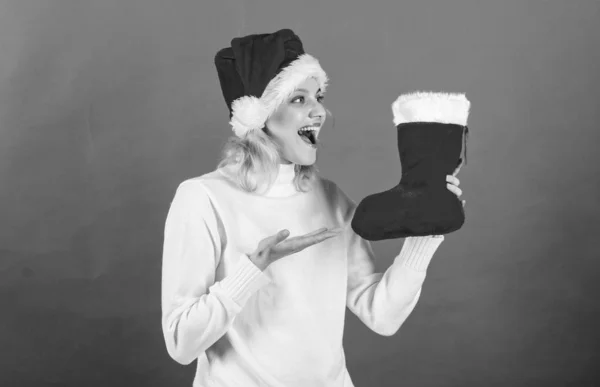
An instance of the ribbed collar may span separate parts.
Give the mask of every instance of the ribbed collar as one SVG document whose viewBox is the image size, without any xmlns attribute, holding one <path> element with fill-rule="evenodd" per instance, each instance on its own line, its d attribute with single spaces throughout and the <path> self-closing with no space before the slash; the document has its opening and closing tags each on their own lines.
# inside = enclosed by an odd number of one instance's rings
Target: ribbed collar
<svg viewBox="0 0 600 387">
<path fill-rule="evenodd" d="M 295 170 L 295 166 L 294 162 L 289 164 L 279 164 L 279 169 L 277 177 L 272 185 L 263 195 L 269 197 L 287 197 L 295 194 L 298 192 L 294 185 Z"/>
<path fill-rule="evenodd" d="M 293 196 L 299 193 L 296 189 L 294 184 L 295 172 L 295 164 L 279 164 L 278 174 L 273 183 L 269 188 L 253 192 L 253 195 L 256 195 L 266 197 L 278 197 L 280 198 Z M 234 178 L 230 173 L 229 167 L 226 166 L 218 170 L 224 177 L 230 180 Z"/>
</svg>

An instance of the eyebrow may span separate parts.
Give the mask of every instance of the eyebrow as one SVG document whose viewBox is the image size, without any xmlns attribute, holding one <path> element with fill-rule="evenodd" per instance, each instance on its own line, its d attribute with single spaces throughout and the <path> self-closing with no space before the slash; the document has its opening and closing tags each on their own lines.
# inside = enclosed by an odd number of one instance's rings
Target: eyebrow
<svg viewBox="0 0 600 387">
<path fill-rule="evenodd" d="M 309 93 L 309 91 L 303 88 L 300 88 L 296 89 L 296 91 L 300 91 L 302 92 Z M 321 92 L 321 88 L 320 90 L 319 88 L 315 94 L 319 94 Z"/>
</svg>

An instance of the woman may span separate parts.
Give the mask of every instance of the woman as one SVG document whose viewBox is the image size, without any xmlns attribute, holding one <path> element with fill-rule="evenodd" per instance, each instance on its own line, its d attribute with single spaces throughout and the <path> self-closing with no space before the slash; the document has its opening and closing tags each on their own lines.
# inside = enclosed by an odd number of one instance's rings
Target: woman
<svg viewBox="0 0 600 387">
<path fill-rule="evenodd" d="M 231 124 L 235 134 L 226 145 L 223 158 L 215 171 L 184 181 L 177 189 L 165 223 L 162 290 L 162 325 L 167 349 L 172 358 L 184 365 L 198 359 L 194 386 L 224 387 L 229 386 L 353 386 L 347 370 L 342 342 L 346 306 L 371 329 L 382 335 L 393 335 L 410 314 L 419 298 L 427 267 L 444 236 L 408 237 L 393 264 L 383 273 L 376 273 L 371 245 L 352 231 L 350 224 L 356 204 L 334 183 L 317 175 L 315 166 L 319 133 L 327 116 L 322 101 L 328 78 L 315 58 L 304 53 L 301 41 L 291 30 L 286 29 L 270 34 L 252 35 L 232 40 L 231 47 L 220 50 L 215 59 L 223 94 L 231 113 Z M 459 196 L 458 179 L 448 175 L 449 189 Z"/>
</svg>

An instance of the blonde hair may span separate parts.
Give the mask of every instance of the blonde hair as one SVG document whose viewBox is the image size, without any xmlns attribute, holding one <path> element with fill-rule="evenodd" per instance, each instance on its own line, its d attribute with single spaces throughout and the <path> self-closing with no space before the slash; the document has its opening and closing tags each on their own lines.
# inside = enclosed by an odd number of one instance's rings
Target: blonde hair
<svg viewBox="0 0 600 387">
<path fill-rule="evenodd" d="M 241 137 L 233 135 L 227 139 L 221 151 L 220 160 L 217 165 L 217 169 L 229 167 L 228 175 L 236 186 L 244 191 L 253 193 L 267 189 L 272 185 L 277 176 L 282 159 L 282 150 L 278 143 L 268 134 L 268 129 L 265 125 L 261 130 L 250 130 Z M 317 178 L 319 170 L 316 164 L 310 165 L 294 165 L 295 175 L 293 182 L 297 191 L 306 192 L 310 190 L 310 185 Z M 327 114 L 332 117 L 332 128 L 335 128 L 335 118 L 327 107 L 323 106 Z M 320 141 L 322 148 L 324 142 Z"/>
<path fill-rule="evenodd" d="M 234 135 L 228 138 L 221 152 L 221 158 L 216 168 L 230 167 L 229 174 L 234 184 L 246 192 L 252 192 L 261 191 L 271 186 L 277 176 L 282 159 L 280 146 L 267 134 L 264 127 L 263 130 L 250 130 L 241 137 Z M 306 193 L 309 189 L 309 184 L 315 180 L 319 171 L 315 164 L 311 165 L 295 165 L 295 176 L 293 181 L 297 191 Z"/>
</svg>

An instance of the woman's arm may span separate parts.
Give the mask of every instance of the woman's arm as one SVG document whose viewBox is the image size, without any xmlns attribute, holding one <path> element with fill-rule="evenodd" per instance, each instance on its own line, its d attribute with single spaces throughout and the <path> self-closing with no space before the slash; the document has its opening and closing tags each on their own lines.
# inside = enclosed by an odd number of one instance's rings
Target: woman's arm
<svg viewBox="0 0 600 387">
<path fill-rule="evenodd" d="M 336 185 L 338 197 L 338 208 L 346 228 L 344 235 L 347 253 L 348 280 L 347 285 L 347 307 L 367 326 L 376 333 L 387 336 L 394 335 L 413 310 L 420 296 L 422 285 L 426 276 L 426 270 L 435 252 L 444 239 L 444 236 L 410 237 L 406 238 L 400 252 L 396 257 L 392 265 L 384 272 L 376 272 L 373 249 L 370 242 L 362 238 L 351 229 L 351 222 L 356 209 L 356 203 L 352 200 Z"/>
<path fill-rule="evenodd" d="M 236 315 L 240 312 L 249 296 L 269 280 L 245 255 L 240 255 L 235 271 L 220 281 L 215 282 L 215 271 L 221 255 L 221 242 L 218 219 L 204 188 L 199 181 L 186 181 L 179 186 L 170 207 L 165 224 L 163 251 L 162 280 L 162 327 L 168 353 L 173 359 L 182 364 L 189 364 L 198 357 L 226 333 Z"/>
<path fill-rule="evenodd" d="M 375 272 L 374 255 L 370 242 L 365 240 L 356 234 L 350 229 L 348 233 L 348 271 L 347 306 L 366 325 L 376 333 L 387 336 L 395 334 L 414 309 L 421 293 L 421 288 L 426 276 L 426 270 L 433 255 L 443 240 L 444 236 L 428 237 L 410 237 L 406 238 L 401 250 L 390 267 L 383 273 Z"/>
</svg>

